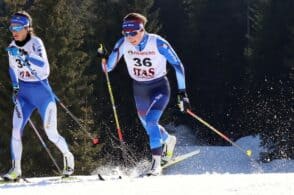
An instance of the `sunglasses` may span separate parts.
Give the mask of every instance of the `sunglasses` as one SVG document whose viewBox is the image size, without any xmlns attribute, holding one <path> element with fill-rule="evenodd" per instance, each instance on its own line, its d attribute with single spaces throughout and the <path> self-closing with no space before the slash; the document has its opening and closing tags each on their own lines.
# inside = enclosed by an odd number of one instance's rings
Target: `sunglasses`
<svg viewBox="0 0 294 195">
<path fill-rule="evenodd" d="M 122 32 L 123 36 L 128 37 L 129 36 L 133 37 L 137 35 L 138 33 L 142 31 L 142 29 L 134 31 L 127 32 L 123 31 Z"/>
<path fill-rule="evenodd" d="M 11 32 L 19 32 L 25 28 L 25 26 L 21 25 L 17 26 L 10 26 L 9 29 Z"/>
</svg>

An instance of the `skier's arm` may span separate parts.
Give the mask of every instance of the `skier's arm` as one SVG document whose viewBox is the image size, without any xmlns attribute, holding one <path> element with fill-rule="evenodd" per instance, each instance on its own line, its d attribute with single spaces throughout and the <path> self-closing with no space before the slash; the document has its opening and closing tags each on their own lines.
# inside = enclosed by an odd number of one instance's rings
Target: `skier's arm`
<svg viewBox="0 0 294 195">
<path fill-rule="evenodd" d="M 168 42 L 163 39 L 157 39 L 157 46 L 160 53 L 165 56 L 167 60 L 173 67 L 175 69 L 178 86 L 179 92 L 178 90 L 177 98 L 178 102 L 178 106 L 181 112 L 187 112 L 187 110 L 191 110 L 191 106 L 186 91 L 185 79 L 185 75 L 184 68 L 180 60 L 175 52 Z"/>
<path fill-rule="evenodd" d="M 186 87 L 185 80 L 185 76 L 184 67 L 182 63 L 177 55 L 173 49 L 167 41 L 163 39 L 159 39 L 158 37 L 157 42 L 157 47 L 159 51 L 167 60 L 172 66 L 175 69 L 178 87 L 179 90 L 181 91 L 185 91 Z"/>
<path fill-rule="evenodd" d="M 26 56 L 26 58 L 31 65 L 34 65 L 40 67 L 48 66 L 49 64 L 45 47 L 41 39 L 36 39 L 34 43 L 33 52 L 32 52 Z"/>
<path fill-rule="evenodd" d="M 30 55 L 28 55 L 26 59 L 27 59 L 30 64 L 33 64 L 39 67 L 44 67 L 45 63 L 43 59 L 42 57 L 41 59 L 41 57 L 34 54 Z"/>
<path fill-rule="evenodd" d="M 9 56 L 14 56 L 12 57 L 17 58 L 23 62 L 27 62 L 31 65 L 43 68 L 46 64 L 47 67 L 49 65 L 45 48 L 42 41 L 38 38 L 36 38 L 33 40 L 33 44 L 32 51 L 28 52 L 15 46 L 10 46 L 6 49 L 8 52 Z"/>
<path fill-rule="evenodd" d="M 108 72 L 109 72 L 113 70 L 118 62 L 122 56 L 124 51 L 123 51 L 122 47 L 121 47 L 124 41 L 124 40 L 123 36 L 115 45 L 114 48 L 108 58 L 107 63 L 107 67 L 106 65 L 107 71 Z"/>
<path fill-rule="evenodd" d="M 7 50 L 8 52 L 9 69 L 9 75 L 11 80 L 12 86 L 12 87 L 16 87 L 19 86 L 18 76 L 17 75 L 17 71 L 14 63 L 13 62 L 14 59 L 13 58 L 10 54 L 10 51 Z M 10 44 L 8 48 L 12 46 Z"/>
<path fill-rule="evenodd" d="M 11 79 L 12 85 L 12 87 L 17 87 L 19 84 L 17 75 L 15 71 L 12 67 L 9 67 L 9 74 Z"/>
</svg>

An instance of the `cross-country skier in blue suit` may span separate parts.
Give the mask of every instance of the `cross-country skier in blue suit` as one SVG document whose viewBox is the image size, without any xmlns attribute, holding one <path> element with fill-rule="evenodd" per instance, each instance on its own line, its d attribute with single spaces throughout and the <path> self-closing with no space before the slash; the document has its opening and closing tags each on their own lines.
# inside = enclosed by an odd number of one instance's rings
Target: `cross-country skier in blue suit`
<svg viewBox="0 0 294 195">
<path fill-rule="evenodd" d="M 175 69 L 178 88 L 178 104 L 182 112 L 185 112 L 190 106 L 186 91 L 184 68 L 180 60 L 175 52 L 168 42 L 160 36 L 155 34 L 147 33 L 144 28 L 147 21 L 146 17 L 138 13 L 130 13 L 123 18 L 122 31 L 123 37 L 119 39 L 108 59 L 105 72 L 113 70 L 120 59 L 123 55 L 130 76 L 133 80 L 133 85 L 134 97 L 138 114 L 139 117 L 149 137 L 152 156 L 152 165 L 148 174 L 151 175 L 157 175 L 161 174 L 161 160 L 166 162 L 171 159 L 176 142 L 176 137 L 168 134 L 166 130 L 158 123 L 170 99 L 170 88 L 168 80 L 166 76 L 166 60 Z M 105 51 L 98 50 L 98 54 L 102 57 L 106 56 Z"/>
<path fill-rule="evenodd" d="M 74 170 L 74 158 L 72 154 L 69 150 L 68 146 L 64 138 L 57 132 L 57 111 L 56 104 L 53 93 L 48 81 L 49 71 L 49 65 L 45 48 L 41 39 L 33 34 L 32 21 L 30 16 L 27 12 L 21 11 L 16 13 L 11 17 L 9 30 L 12 32 L 13 39 L 8 48 L 7 48 L 9 56 L 9 71 L 12 82 L 13 90 L 13 99 L 15 106 L 13 116 L 13 124 L 11 142 L 12 167 L 7 174 L 2 177 L 7 180 L 18 180 L 21 176 L 22 141 L 23 130 L 29 119 L 32 112 L 37 109 L 41 116 L 43 123 L 44 129 L 50 141 L 52 141 L 62 153 L 64 158 L 64 166 L 63 175 L 71 175 Z"/>
</svg>

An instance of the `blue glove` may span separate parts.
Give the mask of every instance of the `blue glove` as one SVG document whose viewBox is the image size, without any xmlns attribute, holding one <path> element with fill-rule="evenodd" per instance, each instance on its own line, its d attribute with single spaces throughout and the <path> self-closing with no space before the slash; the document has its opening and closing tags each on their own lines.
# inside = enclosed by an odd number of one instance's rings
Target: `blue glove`
<svg viewBox="0 0 294 195">
<path fill-rule="evenodd" d="M 20 49 L 14 46 L 10 46 L 12 47 L 8 47 L 7 46 L 6 51 L 8 51 L 9 55 L 16 57 L 18 57 L 22 55 L 23 53 Z"/>
</svg>

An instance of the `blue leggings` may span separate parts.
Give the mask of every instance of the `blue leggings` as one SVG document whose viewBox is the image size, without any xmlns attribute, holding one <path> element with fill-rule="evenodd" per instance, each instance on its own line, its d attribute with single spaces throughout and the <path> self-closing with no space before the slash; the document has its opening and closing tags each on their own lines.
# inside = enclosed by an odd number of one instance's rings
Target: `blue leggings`
<svg viewBox="0 0 294 195">
<path fill-rule="evenodd" d="M 147 82 L 142 82 L 134 81 L 133 84 L 134 96 L 138 115 L 149 137 L 150 147 L 153 155 L 160 155 L 161 151 L 162 143 L 168 138 L 168 134 L 165 130 L 159 123 L 160 118 L 162 115 L 169 101 L 170 97 L 170 88 L 169 83 L 166 77 L 162 77 L 153 81 Z"/>
</svg>

